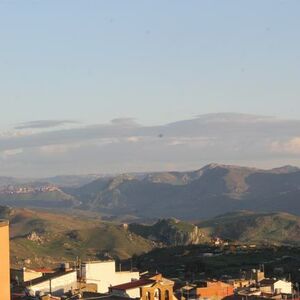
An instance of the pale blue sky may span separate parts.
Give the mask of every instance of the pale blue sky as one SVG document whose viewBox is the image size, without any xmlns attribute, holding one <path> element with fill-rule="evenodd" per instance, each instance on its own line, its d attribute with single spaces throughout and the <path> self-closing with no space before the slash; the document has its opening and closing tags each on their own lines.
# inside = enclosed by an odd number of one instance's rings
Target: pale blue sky
<svg viewBox="0 0 300 300">
<path fill-rule="evenodd" d="M 278 116 L 289 118 L 300 118 L 300 1 L 253 0 L 249 1 L 199 1 L 160 1 L 102 1 L 98 0 L 70 1 L 0 1 L 0 81 L 1 127 L 6 128 L 21 122 L 47 119 L 73 119 L 88 123 L 104 123 L 119 117 L 132 117 L 144 125 L 160 124 L 192 117 L 199 114 L 226 111 Z"/>
<path fill-rule="evenodd" d="M 300 1 L 252 0 L 191 1 L 137 0 L 94 0 L 8 1 L 0 0 L 0 175 L 23 176 L 44 176 L 63 174 L 195 169 L 212 162 L 268 167 L 290 164 L 300 165 Z M 136 122 L 125 118 L 136 118 Z"/>
</svg>

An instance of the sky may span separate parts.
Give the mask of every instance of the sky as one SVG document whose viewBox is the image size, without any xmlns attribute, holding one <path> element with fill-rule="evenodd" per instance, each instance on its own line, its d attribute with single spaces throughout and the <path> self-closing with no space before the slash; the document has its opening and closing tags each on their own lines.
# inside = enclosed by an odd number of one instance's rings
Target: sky
<svg viewBox="0 0 300 300">
<path fill-rule="evenodd" d="M 0 1 L 0 175 L 15 176 L 47 176 L 56 174 L 141 171 L 197 168 L 211 161 L 268 167 L 289 163 L 300 165 L 300 136 L 298 132 L 300 116 L 300 2 L 296 0 L 208 1 L 157 1 L 97 1 L 56 0 L 32 1 Z M 255 149 L 248 151 L 246 146 L 254 144 L 256 127 L 263 132 Z M 200 126 L 219 122 L 226 122 L 216 131 L 215 125 L 203 132 Z M 173 125 L 179 130 L 166 137 L 162 132 Z M 227 126 L 238 136 L 223 139 Z M 243 128 L 249 123 L 252 127 L 246 132 L 232 128 L 232 123 Z M 285 132 L 278 134 L 278 123 L 284 124 Z M 197 126 L 186 131 L 186 123 Z M 220 145 L 229 152 L 220 151 Z"/>
</svg>

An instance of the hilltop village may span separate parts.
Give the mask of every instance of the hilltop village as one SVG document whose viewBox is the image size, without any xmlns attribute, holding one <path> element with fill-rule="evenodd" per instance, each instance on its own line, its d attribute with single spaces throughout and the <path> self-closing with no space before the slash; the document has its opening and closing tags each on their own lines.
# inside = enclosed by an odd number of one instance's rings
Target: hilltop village
<svg viewBox="0 0 300 300">
<path fill-rule="evenodd" d="M 0 188 L 0 194 L 5 195 L 13 195 L 24 194 L 39 193 L 43 193 L 59 191 L 61 190 L 57 187 L 53 185 L 47 184 L 41 184 L 39 185 L 9 185 L 1 187 Z"/>
<path fill-rule="evenodd" d="M 203 300 L 210 300 L 235 299 L 239 300 L 250 299 L 256 300 L 267 299 L 294 299 L 299 298 L 299 286 L 286 278 L 266 278 L 263 266 L 256 269 L 250 269 L 236 278 L 230 278 L 222 275 L 219 279 L 209 278 L 187 282 L 176 278 L 166 278 L 163 273 L 143 271 L 133 268 L 126 271 L 112 259 L 92 261 L 83 261 L 79 259 L 73 264 L 62 262 L 58 268 L 10 268 L 9 261 L 9 225 L 7 221 L 1 221 L 0 226 L 1 251 L 0 293 L 0 300 L 59 300 L 78 299 L 137 300 L 192 300 L 196 299 Z"/>
</svg>

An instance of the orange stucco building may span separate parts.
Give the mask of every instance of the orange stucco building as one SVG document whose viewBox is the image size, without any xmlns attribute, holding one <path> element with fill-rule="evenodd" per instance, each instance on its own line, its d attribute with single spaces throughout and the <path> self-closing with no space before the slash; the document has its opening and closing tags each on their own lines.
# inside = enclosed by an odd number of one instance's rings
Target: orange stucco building
<svg viewBox="0 0 300 300">
<path fill-rule="evenodd" d="M 207 299 L 207 298 L 216 300 L 220 300 L 228 297 L 233 295 L 234 294 L 234 290 L 233 286 L 220 281 L 215 281 L 217 282 L 205 282 L 204 286 L 196 288 L 196 292 L 197 298 L 202 299 Z"/>
<path fill-rule="evenodd" d="M 9 225 L 8 221 L 0 220 L 0 299 L 3 300 L 10 300 L 10 272 L 9 251 Z"/>
</svg>

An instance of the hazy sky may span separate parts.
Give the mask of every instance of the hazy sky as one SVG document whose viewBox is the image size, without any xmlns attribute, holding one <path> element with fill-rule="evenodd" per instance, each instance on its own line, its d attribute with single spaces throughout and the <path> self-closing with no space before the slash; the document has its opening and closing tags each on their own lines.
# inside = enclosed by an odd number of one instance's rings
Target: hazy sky
<svg viewBox="0 0 300 300">
<path fill-rule="evenodd" d="M 93 172 L 98 170 L 91 160 L 73 168 L 75 158 L 80 159 L 79 153 L 67 156 L 70 163 L 62 169 L 58 159 L 46 157 L 36 162 L 35 151 L 46 144 L 27 142 L 12 142 L 7 140 L 35 136 L 41 132 L 52 133 L 52 140 L 48 140 L 46 146 L 57 143 L 56 136 L 58 129 L 66 129 L 105 126 L 114 118 L 131 118 L 141 126 L 151 128 L 209 113 L 232 112 L 279 117 L 288 121 L 300 119 L 300 0 L 203 1 L 162 1 L 121 1 L 77 0 L 9 1 L 0 0 L 0 101 L 1 107 L 0 130 L 0 158 L 1 173 L 22 175 L 25 171 L 33 175 L 40 174 Z M 110 164 L 105 159 L 105 171 L 132 170 L 136 168 L 162 169 L 167 167 L 162 157 L 153 158 L 135 165 L 127 158 L 126 164 Z M 176 154 L 169 167 L 191 167 L 192 163 L 179 162 L 181 156 Z M 243 159 L 244 163 L 256 162 L 256 156 L 249 153 Z M 280 139 L 272 142 L 286 143 L 299 136 L 295 133 L 289 140 Z M 209 159 L 235 161 L 220 155 Z M 287 160 L 297 163 L 298 156 L 294 153 Z M 117 136 L 105 133 L 110 142 Z M 17 157 L 22 155 L 27 155 L 17 165 Z M 267 165 L 286 161 L 273 159 Z M 270 129 L 270 140 L 277 134 Z M 70 141 L 73 146 L 79 143 L 78 139 Z M 125 132 L 127 137 L 134 139 L 129 133 Z M 13 163 L 8 159 L 13 153 Z M 264 154 L 262 161 L 269 155 Z M 208 159 L 201 159 L 204 164 Z"/>
</svg>

